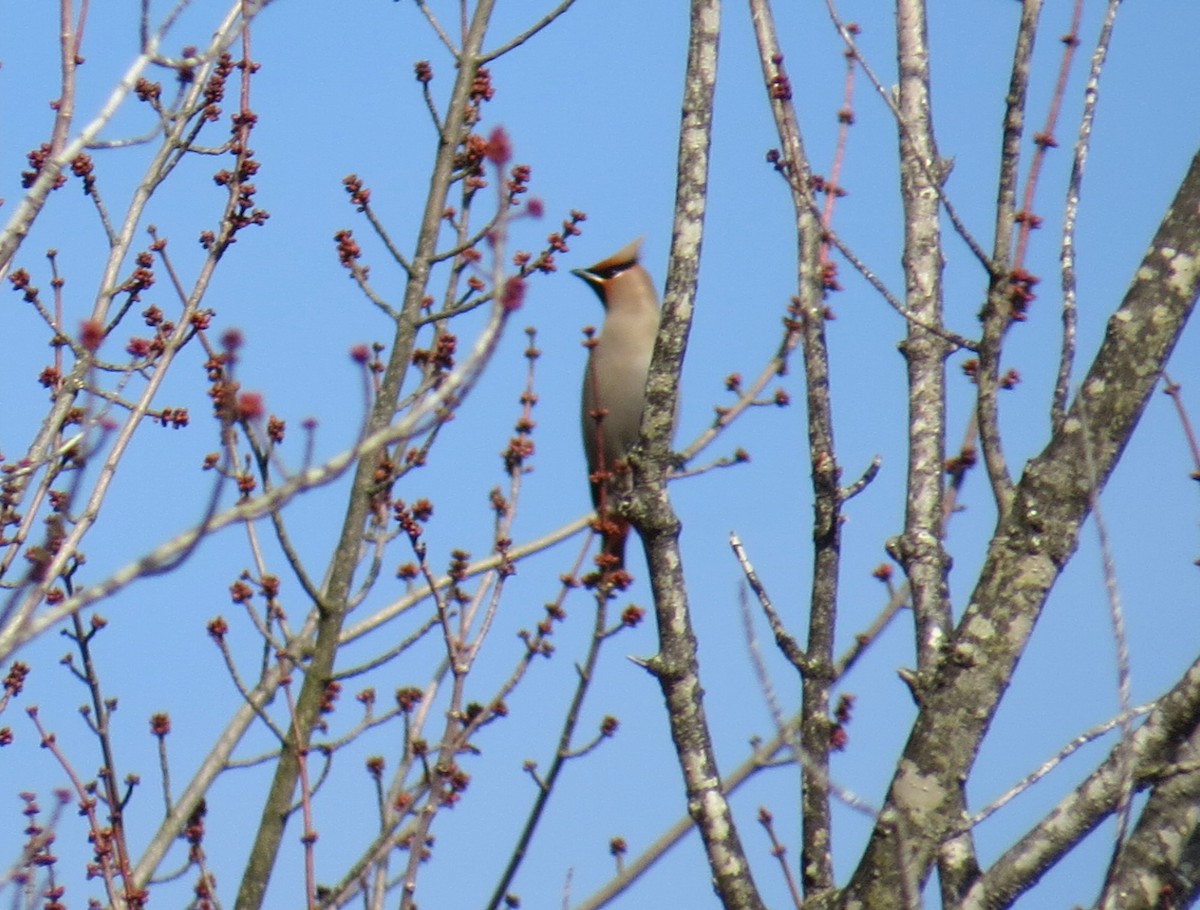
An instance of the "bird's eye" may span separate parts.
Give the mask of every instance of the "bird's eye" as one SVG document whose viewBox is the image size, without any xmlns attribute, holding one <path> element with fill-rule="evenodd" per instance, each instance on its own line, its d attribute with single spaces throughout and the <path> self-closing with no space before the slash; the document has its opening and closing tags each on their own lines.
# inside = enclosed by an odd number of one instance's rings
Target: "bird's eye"
<svg viewBox="0 0 1200 910">
<path fill-rule="evenodd" d="M 592 274 L 605 281 L 610 280 L 632 267 L 633 263 L 620 263 L 618 264 L 610 265 L 603 268 L 593 270 Z"/>
</svg>

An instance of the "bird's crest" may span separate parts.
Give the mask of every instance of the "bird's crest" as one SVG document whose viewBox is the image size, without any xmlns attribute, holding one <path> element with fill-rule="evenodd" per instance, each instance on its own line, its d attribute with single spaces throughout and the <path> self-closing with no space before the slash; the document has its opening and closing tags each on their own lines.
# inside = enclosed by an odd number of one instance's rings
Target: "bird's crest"
<svg viewBox="0 0 1200 910">
<path fill-rule="evenodd" d="M 608 257 L 580 271 L 601 280 L 606 280 L 639 263 L 643 237 L 638 237 L 621 249 Z"/>
</svg>

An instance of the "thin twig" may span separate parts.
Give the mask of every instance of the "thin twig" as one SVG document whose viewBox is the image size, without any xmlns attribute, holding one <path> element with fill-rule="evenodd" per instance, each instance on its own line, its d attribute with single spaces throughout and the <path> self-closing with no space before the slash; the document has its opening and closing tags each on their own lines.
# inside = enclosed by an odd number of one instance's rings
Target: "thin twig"
<svg viewBox="0 0 1200 910">
<path fill-rule="evenodd" d="M 1122 782 L 1117 807 L 1117 828 L 1110 862 L 1097 906 L 1103 910 L 1114 907 L 1112 890 L 1130 824 L 1136 764 L 1132 750 L 1133 711 L 1132 706 L 1129 644 L 1116 576 L 1115 560 L 1099 493 L 1100 480 L 1095 464 L 1091 441 L 1092 431 L 1084 397 L 1077 396 L 1083 450 L 1090 482 L 1088 492 L 1102 558 L 1102 569 L 1116 648 L 1118 689 L 1120 710 L 1121 743 L 1118 747 L 1118 771 Z"/>
<path fill-rule="evenodd" d="M 744 546 L 736 533 L 731 533 L 729 539 L 730 545 L 745 577 L 746 582 L 754 592 L 765 615 L 780 650 L 800 675 L 807 671 L 809 662 L 796 638 L 789 634 L 771 599 L 744 550 Z M 782 730 L 782 722 L 776 702 L 771 698 L 772 712 L 776 719 L 778 728 Z M 751 648 L 756 668 L 761 668 L 761 657 L 757 655 L 756 649 Z M 750 619 L 745 614 L 744 591 L 740 598 L 743 608 L 743 619 L 748 623 Z M 752 627 L 747 625 L 746 632 L 749 639 L 753 644 Z M 767 682 L 764 678 L 759 680 L 763 687 L 767 689 Z M 759 677 L 765 677 L 765 671 L 761 671 Z"/>
<path fill-rule="evenodd" d="M 1083 179 L 1091 144 L 1092 132 L 1099 95 L 1099 83 L 1110 44 L 1117 11 L 1121 0 L 1109 0 L 1103 25 L 1092 54 L 1090 69 L 1084 95 L 1084 104 L 1075 144 L 1071 172 L 1065 202 L 1060 256 L 1061 262 L 1062 312 L 1063 334 L 1057 375 L 1051 407 L 1052 429 L 1057 432 L 1065 418 L 1075 352 L 1077 330 L 1076 226 Z M 1072 38 L 1078 41 L 1077 32 Z"/>
<path fill-rule="evenodd" d="M 548 13 L 540 20 L 532 26 L 496 49 L 481 56 L 481 62 L 486 64 L 523 44 L 549 25 L 556 19 L 564 13 L 574 4 L 575 0 L 562 0 L 558 7 Z"/>
<path fill-rule="evenodd" d="M 1025 792 L 1060 765 L 1080 748 L 1094 741 L 1117 726 L 1124 726 L 1134 718 L 1144 715 L 1154 709 L 1156 701 L 1132 708 L 1129 717 L 1123 713 L 1082 733 L 1066 745 L 1056 754 L 996 799 L 972 815 L 963 830 L 976 827 L 1015 798 Z"/>
<path fill-rule="evenodd" d="M 931 333 L 948 342 L 956 348 L 978 352 L 979 342 L 967 338 L 942 325 L 930 323 L 914 313 L 904 304 L 894 296 L 874 271 L 869 268 L 837 233 L 827 228 L 826 238 L 870 285 L 879 293 L 891 308 L 911 324 Z"/>
<path fill-rule="evenodd" d="M 419 9 L 424 15 L 437 36 L 442 42 L 445 47 L 456 60 L 460 58 L 460 53 L 449 36 L 444 30 L 434 13 L 429 8 L 425 0 L 416 0 L 416 4 Z"/>
<path fill-rule="evenodd" d="M 1180 384 L 1173 381 L 1164 370 L 1163 377 L 1165 385 L 1164 392 L 1171 398 L 1176 410 L 1192 455 L 1195 476 L 1200 477 L 1200 443 L 1194 430 L 1187 411 L 1183 404 Z"/>
</svg>

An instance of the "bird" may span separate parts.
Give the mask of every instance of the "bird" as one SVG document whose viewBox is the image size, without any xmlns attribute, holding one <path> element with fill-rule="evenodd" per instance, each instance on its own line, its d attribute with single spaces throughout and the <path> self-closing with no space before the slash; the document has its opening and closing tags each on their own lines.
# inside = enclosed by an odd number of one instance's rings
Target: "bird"
<svg viewBox="0 0 1200 910">
<path fill-rule="evenodd" d="M 593 504 L 598 512 L 602 541 L 599 565 L 605 571 L 623 571 L 628 522 L 610 513 L 615 475 L 623 469 L 628 455 L 638 440 L 648 373 L 659 326 L 659 299 L 652 278 L 640 262 L 642 241 L 640 237 L 608 257 L 588 267 L 571 271 L 595 291 L 605 309 L 605 319 L 598 335 L 589 341 L 591 348 L 583 380 L 581 426 Z"/>
</svg>

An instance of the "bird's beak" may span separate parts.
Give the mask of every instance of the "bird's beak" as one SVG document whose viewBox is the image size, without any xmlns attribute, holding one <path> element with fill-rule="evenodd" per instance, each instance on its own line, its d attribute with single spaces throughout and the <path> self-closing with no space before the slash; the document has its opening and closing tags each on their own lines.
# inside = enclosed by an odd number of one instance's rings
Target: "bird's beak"
<svg viewBox="0 0 1200 910">
<path fill-rule="evenodd" d="M 582 280 L 598 294 L 603 300 L 603 290 L 604 280 L 593 273 L 585 269 L 572 269 L 571 273 Z"/>
</svg>

